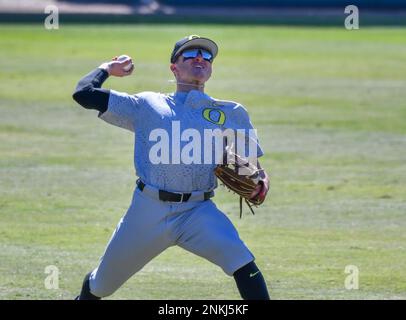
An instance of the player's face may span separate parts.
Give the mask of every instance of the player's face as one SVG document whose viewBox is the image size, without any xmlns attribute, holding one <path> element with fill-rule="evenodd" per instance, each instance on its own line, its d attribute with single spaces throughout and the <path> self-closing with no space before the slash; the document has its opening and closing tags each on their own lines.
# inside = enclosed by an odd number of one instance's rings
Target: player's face
<svg viewBox="0 0 406 320">
<path fill-rule="evenodd" d="M 171 69 L 174 73 L 178 81 L 181 82 L 199 84 L 203 84 L 210 78 L 212 71 L 212 63 L 211 54 L 198 49 L 193 49 L 186 51 L 180 55 L 175 63 L 171 65 Z"/>
</svg>

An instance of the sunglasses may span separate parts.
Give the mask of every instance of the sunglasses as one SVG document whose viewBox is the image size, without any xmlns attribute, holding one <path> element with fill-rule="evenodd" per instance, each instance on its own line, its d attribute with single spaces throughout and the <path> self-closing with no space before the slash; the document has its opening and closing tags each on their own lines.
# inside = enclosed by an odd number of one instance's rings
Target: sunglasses
<svg viewBox="0 0 406 320">
<path fill-rule="evenodd" d="M 213 56 L 210 52 L 203 49 L 190 49 L 188 50 L 183 51 L 181 55 L 183 56 L 184 60 L 193 59 L 197 57 L 199 53 L 205 61 L 212 62 L 213 58 Z"/>
</svg>

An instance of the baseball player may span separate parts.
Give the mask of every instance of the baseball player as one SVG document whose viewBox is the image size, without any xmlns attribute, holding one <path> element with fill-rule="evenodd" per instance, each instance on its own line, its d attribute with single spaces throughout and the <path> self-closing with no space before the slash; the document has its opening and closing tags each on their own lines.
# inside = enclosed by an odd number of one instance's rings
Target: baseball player
<svg viewBox="0 0 406 320">
<path fill-rule="evenodd" d="M 205 156 L 194 149 L 192 159 L 188 147 L 192 137 L 203 136 L 206 130 L 222 128 L 243 129 L 253 129 L 246 109 L 239 103 L 217 100 L 204 93 L 204 84 L 211 77 L 213 61 L 218 53 L 218 47 L 213 40 L 194 35 L 177 41 L 170 57 L 170 68 L 176 80 L 176 93 L 166 94 L 151 92 L 143 92 L 132 95 L 100 87 L 109 76 L 123 77 L 132 74 L 134 66 L 130 57 L 122 61 L 116 58 L 99 66 L 81 79 L 72 98 L 84 108 L 98 110 L 100 119 L 135 133 L 134 164 L 138 178 L 130 206 L 118 224 L 97 267 L 85 276 L 78 300 L 97 299 L 111 295 L 150 261 L 169 247 L 176 245 L 206 259 L 222 268 L 227 275 L 233 276 L 243 299 L 268 300 L 269 296 L 264 278 L 255 263 L 253 255 L 241 239 L 232 222 L 219 210 L 211 199 L 217 186 L 217 179 L 213 172 L 217 165 L 215 161 L 207 162 Z M 252 194 L 253 199 L 266 197 L 269 187 L 269 179 L 265 171 L 261 171 L 260 181 Z M 256 144 L 257 157 L 263 156 L 262 148 Z"/>
</svg>

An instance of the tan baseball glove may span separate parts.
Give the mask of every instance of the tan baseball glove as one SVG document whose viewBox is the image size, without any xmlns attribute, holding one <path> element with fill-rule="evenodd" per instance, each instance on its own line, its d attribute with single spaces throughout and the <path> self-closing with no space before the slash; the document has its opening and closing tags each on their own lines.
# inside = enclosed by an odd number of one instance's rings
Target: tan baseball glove
<svg viewBox="0 0 406 320">
<path fill-rule="evenodd" d="M 264 200 L 264 198 L 257 197 L 251 198 L 253 192 L 257 189 L 258 185 L 263 182 L 260 178 L 260 174 L 263 169 L 260 169 L 255 165 L 237 154 L 230 148 L 226 148 L 223 164 L 218 165 L 215 169 L 215 174 L 225 187 L 232 191 L 240 196 L 240 219 L 242 216 L 242 206 L 243 198 L 253 214 L 255 214 L 251 206 L 258 206 L 262 204 Z"/>
</svg>

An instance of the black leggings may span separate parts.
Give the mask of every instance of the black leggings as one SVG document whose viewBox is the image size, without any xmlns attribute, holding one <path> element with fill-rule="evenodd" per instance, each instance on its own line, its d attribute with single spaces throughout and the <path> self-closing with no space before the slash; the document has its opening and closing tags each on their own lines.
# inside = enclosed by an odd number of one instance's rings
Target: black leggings
<svg viewBox="0 0 406 320">
<path fill-rule="evenodd" d="M 270 300 L 269 294 L 266 285 L 265 281 L 261 273 L 255 263 L 252 261 L 246 265 L 236 271 L 233 275 L 237 285 L 239 291 L 241 296 L 245 300 Z"/>
</svg>

